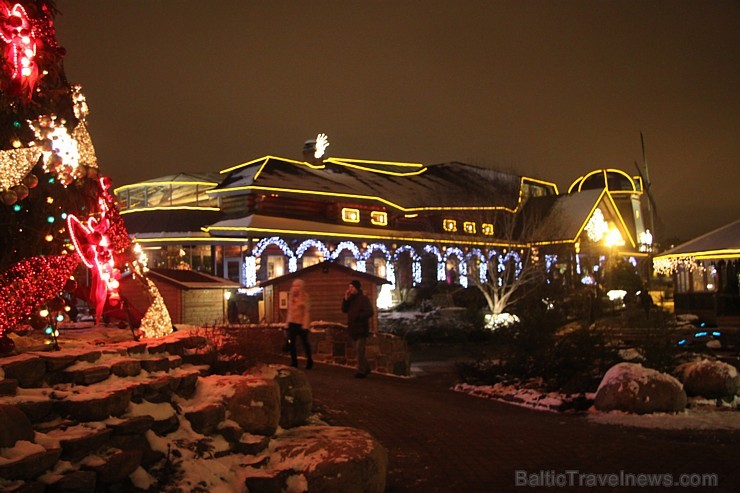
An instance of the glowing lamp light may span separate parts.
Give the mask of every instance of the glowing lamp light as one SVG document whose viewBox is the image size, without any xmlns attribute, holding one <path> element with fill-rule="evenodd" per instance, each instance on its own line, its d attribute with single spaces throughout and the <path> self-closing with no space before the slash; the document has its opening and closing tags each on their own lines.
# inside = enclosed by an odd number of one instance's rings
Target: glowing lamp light
<svg viewBox="0 0 740 493">
<path fill-rule="evenodd" d="M 606 246 L 610 247 L 623 246 L 625 243 L 620 233 L 616 228 L 610 229 L 605 238 L 605 242 Z"/>
<path fill-rule="evenodd" d="M 43 317 L 44 318 L 48 316 L 49 315 L 49 311 L 47 309 L 43 309 L 39 311 L 39 316 Z"/>
<path fill-rule="evenodd" d="M 606 293 L 609 300 L 613 302 L 616 301 L 622 301 L 626 295 L 628 293 L 624 290 L 611 290 Z"/>
</svg>

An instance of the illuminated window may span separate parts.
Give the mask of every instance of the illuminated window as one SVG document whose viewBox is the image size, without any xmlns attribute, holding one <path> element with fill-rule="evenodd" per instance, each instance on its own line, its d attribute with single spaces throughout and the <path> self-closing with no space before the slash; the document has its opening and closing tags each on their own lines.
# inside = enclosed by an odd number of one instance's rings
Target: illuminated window
<svg viewBox="0 0 740 493">
<path fill-rule="evenodd" d="M 494 229 L 493 224 L 485 223 L 484 222 L 481 226 L 481 230 L 482 234 L 492 236 L 494 233 Z"/>
<path fill-rule="evenodd" d="M 360 212 L 358 209 L 348 208 L 342 208 L 342 220 L 346 222 L 359 223 L 360 219 Z"/>
<path fill-rule="evenodd" d="M 281 256 L 271 256 L 267 256 L 267 278 L 270 279 L 284 275 L 284 258 Z"/>
<path fill-rule="evenodd" d="M 474 222 L 464 222 L 463 227 L 464 231 L 469 234 L 475 234 L 476 232 L 476 226 Z"/>
<path fill-rule="evenodd" d="M 444 219 L 443 222 L 443 227 L 444 231 L 451 232 L 455 232 L 457 231 L 456 220 L 450 219 Z"/>
<path fill-rule="evenodd" d="M 371 222 L 373 225 L 386 226 L 387 224 L 387 213 L 380 211 L 371 211 Z"/>
<path fill-rule="evenodd" d="M 319 255 L 305 255 L 302 259 L 302 268 L 310 267 L 311 266 L 319 263 L 323 261 L 323 256 Z"/>
</svg>

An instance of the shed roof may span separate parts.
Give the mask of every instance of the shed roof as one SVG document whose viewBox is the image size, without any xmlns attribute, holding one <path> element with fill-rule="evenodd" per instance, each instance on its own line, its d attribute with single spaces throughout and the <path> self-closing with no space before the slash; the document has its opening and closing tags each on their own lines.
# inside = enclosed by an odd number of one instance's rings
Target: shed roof
<svg viewBox="0 0 740 493">
<path fill-rule="evenodd" d="M 695 256 L 699 255 L 704 257 L 719 256 L 740 257 L 740 219 L 737 220 L 677 246 L 663 253 L 655 258 L 673 256 Z"/>
<path fill-rule="evenodd" d="M 161 280 L 177 286 L 185 290 L 194 289 L 237 289 L 242 286 L 235 282 L 197 271 L 172 269 L 151 269 L 149 272 L 153 278 Z"/>
</svg>

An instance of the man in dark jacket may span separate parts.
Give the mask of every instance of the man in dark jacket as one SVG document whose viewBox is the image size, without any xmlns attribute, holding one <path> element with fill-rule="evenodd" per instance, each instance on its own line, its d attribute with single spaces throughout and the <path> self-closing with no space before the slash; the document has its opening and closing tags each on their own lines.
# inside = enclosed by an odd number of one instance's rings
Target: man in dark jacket
<svg viewBox="0 0 740 493">
<path fill-rule="evenodd" d="M 369 300 L 362 291 L 361 284 L 358 280 L 352 280 L 349 284 L 342 303 L 342 312 L 347 313 L 348 321 L 347 323 L 349 336 L 354 341 L 357 358 L 358 371 L 355 375 L 356 378 L 363 378 L 370 373 L 370 368 L 365 356 L 366 340 L 370 333 L 369 326 L 369 321 L 374 312 L 371 304 Z"/>
</svg>

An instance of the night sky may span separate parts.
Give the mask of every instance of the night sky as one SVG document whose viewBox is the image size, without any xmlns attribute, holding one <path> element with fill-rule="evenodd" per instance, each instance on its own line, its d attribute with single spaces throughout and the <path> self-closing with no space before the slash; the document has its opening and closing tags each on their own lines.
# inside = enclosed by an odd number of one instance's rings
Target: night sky
<svg viewBox="0 0 740 493">
<path fill-rule="evenodd" d="M 594 169 L 614 167 L 636 175 L 635 162 L 642 163 L 640 131 L 645 135 L 647 160 L 662 231 L 661 238 L 689 239 L 740 218 L 740 3 L 736 1 L 374 0 L 297 1 L 292 0 L 58 0 L 57 36 L 67 51 L 65 70 L 69 81 L 83 86 L 91 111 L 88 124 L 103 172 L 113 178 L 115 186 L 180 172 L 213 172 L 269 154 L 300 160 L 303 142 L 324 131 L 330 138 L 329 156 L 434 164 L 456 160 L 553 181 L 565 192 L 574 179 Z"/>
</svg>

